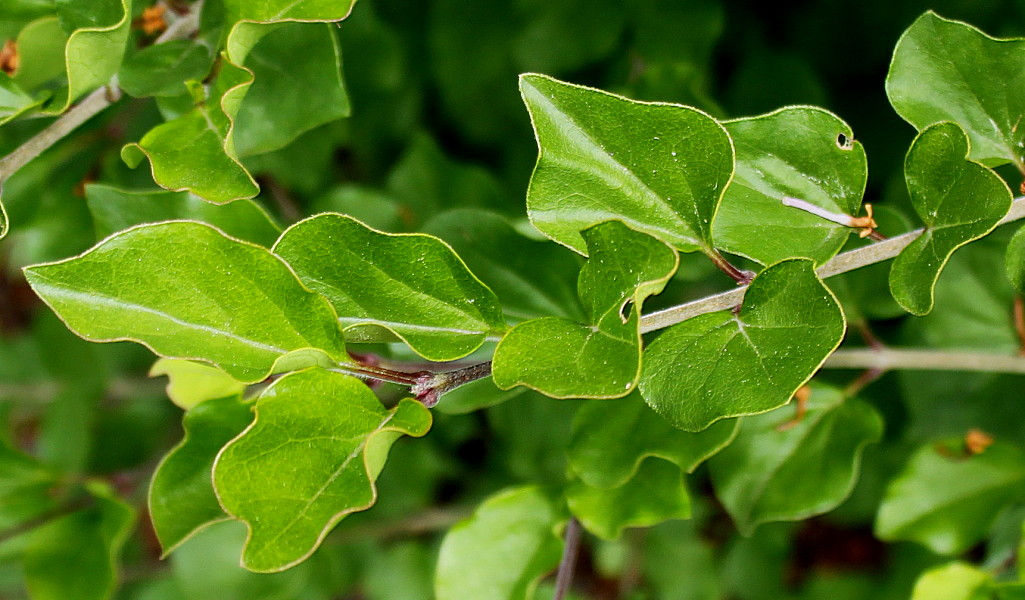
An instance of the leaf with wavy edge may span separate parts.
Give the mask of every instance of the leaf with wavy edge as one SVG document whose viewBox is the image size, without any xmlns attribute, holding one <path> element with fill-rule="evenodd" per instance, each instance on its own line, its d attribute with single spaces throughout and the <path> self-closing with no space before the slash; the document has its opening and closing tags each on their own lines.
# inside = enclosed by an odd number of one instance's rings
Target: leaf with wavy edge
<svg viewBox="0 0 1025 600">
<path fill-rule="evenodd" d="M 214 485 L 219 501 L 228 514 L 249 526 L 249 535 L 243 552 L 242 565 L 257 572 L 281 571 L 300 562 L 313 553 L 335 524 L 350 513 L 368 508 L 377 500 L 375 482 L 385 462 L 390 445 L 402 435 L 423 436 L 431 427 L 431 414 L 422 404 L 405 398 L 394 409 L 386 410 L 368 386 L 353 377 L 316 368 L 285 375 L 266 389 L 255 403 L 256 420 L 220 452 L 214 466 Z"/>
<path fill-rule="evenodd" d="M 208 525 L 231 518 L 222 509 L 214 492 L 212 476 L 213 462 L 223 446 L 240 434 L 253 421 L 252 404 L 243 401 L 237 392 L 234 396 L 211 399 L 191 408 L 183 417 L 184 438 L 162 460 L 154 472 L 149 489 L 147 503 L 154 530 L 165 556 Z"/>
<path fill-rule="evenodd" d="M 523 322 L 516 326 L 498 343 L 493 359 L 493 380 L 500 388 L 508 389 L 522 384 L 554 398 L 617 398 L 627 394 L 635 387 L 640 371 L 640 343 L 639 318 L 642 302 L 649 296 L 660 292 L 679 264 L 679 257 L 674 250 L 654 237 L 631 229 L 620 221 L 608 221 L 586 229 L 581 235 L 586 242 L 589 256 L 578 277 L 578 294 L 589 321 L 583 323 L 560 317 L 546 317 Z"/>
<path fill-rule="evenodd" d="M 304 283 L 327 298 L 335 308 L 344 329 L 383 328 L 395 334 L 421 356 L 434 361 L 454 360 L 467 355 L 481 346 L 489 335 L 501 335 L 506 328 L 498 298 L 473 275 L 455 252 L 439 238 L 423 234 L 389 234 L 369 228 L 353 218 L 335 213 L 324 213 L 307 219 L 287 228 L 273 248 L 273 252 L 289 263 Z"/>
<path fill-rule="evenodd" d="M 989 169 L 969 159 L 969 138 L 957 124 L 948 122 L 930 126 L 917 136 L 906 156 L 904 172 L 913 207 L 926 226 L 922 233 L 897 256 L 892 265 L 889 278 L 891 292 L 899 304 L 910 313 L 921 316 L 931 311 L 934 303 L 935 284 L 953 252 L 962 246 L 991 232 L 1011 207 L 1012 193 L 1002 178 Z"/>
<path fill-rule="evenodd" d="M 197 222 L 181 221 L 138 226 L 107 238 L 78 257 L 25 268 L 25 276 L 36 293 L 80 336 L 93 341 L 138 341 L 164 357 L 211 362 L 241 382 L 262 381 L 280 362 L 312 349 L 335 360 L 348 360 L 334 311 L 326 300 L 305 288 L 287 264 L 264 248 L 228 237 L 216 228 Z"/>
<path fill-rule="evenodd" d="M 719 419 L 766 412 L 787 403 L 798 388 L 806 383 L 841 342 L 846 326 L 844 316 L 836 299 L 814 272 L 812 261 L 805 259 L 792 259 L 772 265 L 757 275 L 747 290 L 739 314 L 729 310 L 701 315 L 667 329 L 646 348 L 639 390 L 650 406 L 675 426 L 686 431 L 701 431 Z"/>
<path fill-rule="evenodd" d="M 544 235 L 585 255 L 587 245 L 579 232 L 600 222 L 618 219 L 683 251 L 711 250 L 711 225 L 724 192 L 734 174 L 734 148 L 727 131 L 714 118 L 694 108 L 673 104 L 638 102 L 595 89 L 565 83 L 543 75 L 527 74 L 520 76 L 520 92 L 530 114 L 540 151 L 527 193 L 528 212 L 532 222 Z"/>
</svg>

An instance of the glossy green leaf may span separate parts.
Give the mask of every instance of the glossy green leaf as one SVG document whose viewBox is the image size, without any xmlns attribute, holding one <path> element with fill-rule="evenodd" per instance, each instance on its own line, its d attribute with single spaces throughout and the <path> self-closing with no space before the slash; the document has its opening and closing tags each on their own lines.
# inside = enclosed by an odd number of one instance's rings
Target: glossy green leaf
<svg viewBox="0 0 1025 600">
<path fill-rule="evenodd" d="M 700 431 L 719 419 L 766 412 L 787 403 L 795 391 L 811 377 L 842 340 L 845 329 L 845 320 L 837 301 L 816 275 L 811 261 L 796 259 L 781 262 L 762 271 L 748 287 L 739 315 L 730 310 L 698 316 L 668 329 L 646 349 L 640 387 L 641 394 L 652 408 L 675 426 L 686 431 Z"/>
<path fill-rule="evenodd" d="M 122 65 L 118 75 L 119 85 L 124 92 L 134 97 L 165 96 L 178 96 L 188 93 L 185 81 L 203 79 L 210 70 L 214 57 L 210 49 L 197 41 L 189 40 L 174 40 L 149 46 L 127 57 Z"/>
<path fill-rule="evenodd" d="M 960 440 L 952 440 L 948 443 L 922 446 L 899 475 L 890 483 L 878 514 L 875 526 L 876 535 L 885 541 L 910 540 L 923 544 L 935 553 L 951 555 L 963 552 L 985 536 L 998 510 L 1008 502 L 1020 500 L 1025 494 L 1025 454 L 1017 447 L 998 441 L 979 454 L 967 455 Z"/>
<path fill-rule="evenodd" d="M 56 474 L 38 461 L 12 448 L 0 440 L 0 533 L 17 526 L 53 508 L 54 500 L 50 490 L 58 483 Z"/>
<path fill-rule="evenodd" d="M 277 27 L 262 37 L 246 57 L 246 67 L 252 71 L 254 78 L 238 110 L 234 135 L 234 144 L 239 156 L 263 153 L 285 147 L 303 133 L 321 125 L 349 115 L 350 109 L 349 100 L 341 75 L 341 56 L 336 38 L 330 25 L 293 23 Z"/>
<path fill-rule="evenodd" d="M 1006 183 L 994 172 L 966 158 L 969 154 L 969 139 L 957 124 L 947 122 L 934 125 L 921 132 L 912 145 L 905 160 L 905 177 L 915 210 L 926 226 L 922 234 L 906 247 L 894 261 L 890 275 L 890 287 L 894 297 L 907 311 L 917 315 L 925 315 L 933 309 L 935 283 L 952 253 L 958 248 L 991 232 L 1010 208 L 1012 195 Z"/>
<path fill-rule="evenodd" d="M 115 496 L 112 490 L 101 484 L 93 483 L 90 487 L 92 505 L 50 521 L 32 531 L 23 558 L 26 588 L 33 600 L 65 600 L 72 597 L 78 600 L 104 600 L 113 594 L 117 580 L 118 556 L 131 530 L 135 517 L 133 509 Z"/>
<path fill-rule="evenodd" d="M 165 556 L 205 526 L 229 518 L 219 504 L 213 488 L 212 473 L 215 458 L 222 447 L 234 438 L 253 421 L 252 406 L 242 401 L 237 395 L 209 400 L 190 409 L 183 417 L 184 439 L 167 454 L 155 471 L 149 488 L 148 507 L 152 524 Z"/>
<path fill-rule="evenodd" d="M 260 205 L 251 200 L 243 199 L 220 205 L 211 204 L 194 195 L 183 192 L 149 191 L 132 191 L 102 184 L 90 184 L 85 187 L 86 198 L 98 237 L 104 237 L 139 224 L 171 220 L 195 220 L 215 226 L 230 236 L 270 248 L 281 233 L 280 228 Z"/>
<path fill-rule="evenodd" d="M 266 23 L 286 21 L 317 22 L 326 22 L 342 20 L 347 16 L 356 0 L 223 0 L 229 21 L 248 21 L 260 23 Z"/>
<path fill-rule="evenodd" d="M 733 175 L 734 153 L 732 142 L 723 126 L 700 110 L 678 105 L 638 102 L 594 89 L 568 84 L 538 74 L 521 75 L 520 90 L 531 117 L 540 152 L 527 194 L 528 212 L 534 225 L 547 236 L 584 254 L 587 245 L 579 232 L 602 221 L 618 219 L 685 252 L 711 247 L 711 225 L 723 194 Z"/>
<path fill-rule="evenodd" d="M 1020 294 L 1025 294 L 1025 227 L 1021 227 L 1008 244 L 1006 259 L 1006 268 L 1008 276 L 1013 285 Z"/>
<path fill-rule="evenodd" d="M 813 385 L 806 412 L 795 424 L 795 411 L 785 408 L 743 419 L 736 439 L 710 461 L 710 471 L 716 494 L 741 531 L 748 536 L 759 524 L 775 521 L 801 520 L 831 510 L 849 496 L 857 480 L 861 454 L 865 446 L 882 438 L 883 420 L 872 406 L 855 399 L 846 399 L 840 390 Z"/>
<path fill-rule="evenodd" d="M 568 456 L 573 470 L 587 486 L 608 489 L 618 487 L 630 480 L 648 457 L 660 458 L 675 464 L 681 471 L 692 472 L 700 464 L 729 444 L 736 433 L 738 420 L 722 421 L 699 433 L 684 432 L 672 426 L 648 407 L 637 393 L 612 401 L 590 401 L 579 410 L 575 418 Z"/>
<path fill-rule="evenodd" d="M 398 336 L 423 357 L 436 361 L 459 359 L 477 349 L 489 335 L 499 335 L 505 328 L 500 306 L 494 294 L 477 279 L 447 244 L 432 236 L 420 234 L 390 234 L 376 231 L 344 215 L 328 213 L 312 217 L 290 227 L 275 244 L 273 252 L 287 261 L 306 284 L 329 299 L 337 311 L 341 325 L 348 330 L 384 328 Z"/>
<path fill-rule="evenodd" d="M 919 17 L 898 41 L 886 80 L 886 91 L 891 103 L 901 116 L 921 131 L 938 122 L 953 121 L 962 127 L 971 140 L 970 158 L 991 166 L 1012 162 L 1023 169 L 1022 150 L 1025 141 L 1025 128 L 1019 128 L 1025 109 L 1025 75 L 1016 66 L 1025 59 L 1025 39 L 996 39 L 965 23 L 945 19 L 930 11 Z"/>
<path fill-rule="evenodd" d="M 820 264 L 837 253 L 848 238 L 849 228 L 796 208 L 782 205 L 783 197 L 797 198 L 836 214 L 857 216 L 867 180 L 867 164 L 864 149 L 854 138 L 849 126 L 830 112 L 814 107 L 795 106 L 781 109 L 767 115 L 724 122 L 736 148 L 736 171 L 733 182 L 727 189 L 713 224 L 713 237 L 716 247 L 767 265 L 792 257 L 810 258 Z"/>
<path fill-rule="evenodd" d="M 25 274 L 34 291 L 79 335 L 93 341 L 133 340 L 144 344 L 160 356 L 208 361 L 242 382 L 259 382 L 273 370 L 276 361 L 293 351 L 316 348 L 336 360 L 345 359 L 344 345 L 333 310 L 322 297 L 305 289 L 285 263 L 264 248 L 229 238 L 213 227 L 195 222 L 181 221 L 139 226 L 112 236 L 77 258 L 25 268 Z"/>
<path fill-rule="evenodd" d="M 129 32 L 131 17 L 129 0 L 56 0 L 55 5 L 61 26 L 67 36 L 65 51 L 65 64 L 67 79 L 67 89 L 58 94 L 48 106 L 47 111 L 58 113 L 65 111 L 72 103 L 86 93 L 107 84 L 113 75 L 117 73 L 124 55 Z"/>
<path fill-rule="evenodd" d="M 563 511 L 549 496 L 536 487 L 522 487 L 503 491 L 489 498 L 478 508 L 470 519 L 453 527 L 445 537 L 440 548 L 435 583 L 436 600 L 526 600 L 533 597 L 532 593 L 538 579 L 559 563 L 563 543 L 556 533 L 556 526 L 565 519 Z"/>
<path fill-rule="evenodd" d="M 912 593 L 911 600 L 991 600 L 992 577 L 989 573 L 969 564 L 962 562 L 954 562 L 930 569 L 922 574 L 916 582 Z"/>
<path fill-rule="evenodd" d="M 581 270 L 578 279 L 578 293 L 590 323 L 585 324 L 559 317 L 549 317 L 523 322 L 506 334 L 496 349 L 493 362 L 493 380 L 503 390 L 522 384 L 556 398 L 582 397 L 609 398 L 624 396 L 635 387 L 640 368 L 639 315 L 644 298 L 659 293 L 678 266 L 678 256 L 673 250 L 658 240 L 628 227 L 619 221 L 610 221 L 592 227 L 582 232 L 590 257 Z"/>
<path fill-rule="evenodd" d="M 592 487 L 581 481 L 573 482 L 566 491 L 567 504 L 572 512 L 587 530 L 604 539 L 616 539 L 627 527 L 648 527 L 668 520 L 689 518 L 691 513 L 690 499 L 680 469 L 671 463 L 661 460 L 649 460 L 640 465 L 631 478 L 620 486 L 609 489 Z"/>
<path fill-rule="evenodd" d="M 430 412 L 420 403 L 406 399 L 391 411 L 384 408 L 370 389 L 357 378 L 316 368 L 290 374 L 274 382 L 257 400 L 255 422 L 221 451 L 214 466 L 214 486 L 220 503 L 231 516 L 246 523 L 250 531 L 242 556 L 243 567 L 260 572 L 280 571 L 301 562 L 313 552 L 336 523 L 349 514 L 371 507 L 377 497 L 374 482 L 384 465 L 390 445 L 401 435 L 423 436 L 431 426 Z"/>
<path fill-rule="evenodd" d="M 555 244 L 530 240 L 517 232 L 507 220 L 495 213 L 473 209 L 458 209 L 442 213 L 425 225 L 424 232 L 440 237 L 449 243 L 470 268 L 500 299 L 506 318 L 517 321 L 548 316 L 558 316 L 582 320 L 583 315 L 573 284 L 578 274 L 580 265 L 576 255 Z"/>
<path fill-rule="evenodd" d="M 156 361 L 149 372 L 149 377 L 168 376 L 168 383 L 166 389 L 169 399 L 180 408 L 188 411 L 198 404 L 208 400 L 240 395 L 245 389 L 246 385 L 237 381 L 222 371 L 208 364 L 194 362 L 188 360 L 161 358 Z"/>
</svg>

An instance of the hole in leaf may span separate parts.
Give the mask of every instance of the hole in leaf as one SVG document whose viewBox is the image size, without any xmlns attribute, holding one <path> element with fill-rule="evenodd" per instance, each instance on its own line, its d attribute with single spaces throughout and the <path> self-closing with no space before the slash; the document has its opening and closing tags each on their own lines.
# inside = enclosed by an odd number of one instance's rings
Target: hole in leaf
<svg viewBox="0 0 1025 600">
<path fill-rule="evenodd" d="M 837 146 L 842 150 L 851 150 L 853 147 L 853 138 L 848 137 L 847 135 L 841 132 L 837 135 L 836 142 Z"/>
<path fill-rule="evenodd" d="M 627 323 L 630 317 L 632 302 L 633 301 L 627 300 L 621 306 L 619 311 L 619 315 L 622 323 Z"/>
</svg>

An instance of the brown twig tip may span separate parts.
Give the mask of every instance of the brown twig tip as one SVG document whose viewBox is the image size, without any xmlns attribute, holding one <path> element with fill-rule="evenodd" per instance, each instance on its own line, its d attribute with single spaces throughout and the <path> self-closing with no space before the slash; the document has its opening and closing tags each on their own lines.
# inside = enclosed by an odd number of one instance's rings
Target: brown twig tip
<svg viewBox="0 0 1025 600">
<path fill-rule="evenodd" d="M 987 448 L 993 444 L 994 440 L 990 435 L 979 429 L 973 428 L 966 433 L 964 439 L 965 450 L 972 455 L 976 455 L 984 452 Z"/>
</svg>

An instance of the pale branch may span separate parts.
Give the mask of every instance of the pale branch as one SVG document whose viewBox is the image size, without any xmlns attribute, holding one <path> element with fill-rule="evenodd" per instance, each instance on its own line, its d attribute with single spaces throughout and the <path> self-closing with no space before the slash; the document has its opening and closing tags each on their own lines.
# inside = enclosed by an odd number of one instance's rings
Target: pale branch
<svg viewBox="0 0 1025 600">
<path fill-rule="evenodd" d="M 0 160 L 0 185 L 20 169 L 89 120 L 120 99 L 121 93 L 116 74 L 108 83 L 92 92 L 48 126 Z M 189 14 L 173 22 L 154 43 L 161 43 L 189 37 L 198 30 L 202 0 L 192 7 Z"/>
<path fill-rule="evenodd" d="M 894 258 L 925 230 L 918 229 L 907 233 L 839 254 L 816 270 L 821 278 L 827 278 L 873 264 Z M 744 286 L 642 316 L 640 327 L 643 334 L 671 326 L 702 314 L 730 309 L 740 304 L 747 288 Z M 1014 198 L 1010 211 L 998 224 L 1001 225 L 1025 218 L 1025 197 Z"/>
<path fill-rule="evenodd" d="M 835 352 L 826 359 L 823 368 L 842 369 L 865 369 L 885 371 L 894 370 L 919 370 L 987 372 L 996 373 L 1025 374 L 1025 356 L 1006 355 L 994 353 L 891 348 L 867 349 L 842 349 Z"/>
</svg>

